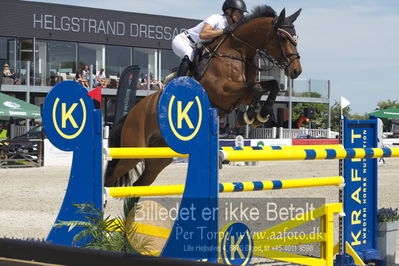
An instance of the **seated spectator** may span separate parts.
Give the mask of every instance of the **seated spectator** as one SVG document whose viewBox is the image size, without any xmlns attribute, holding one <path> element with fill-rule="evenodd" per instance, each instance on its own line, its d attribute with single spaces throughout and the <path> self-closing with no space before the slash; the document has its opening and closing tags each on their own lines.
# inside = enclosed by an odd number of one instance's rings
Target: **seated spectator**
<svg viewBox="0 0 399 266">
<path fill-rule="evenodd" d="M 85 79 L 87 80 L 90 74 L 89 68 L 88 65 L 84 65 L 82 68 L 82 73 L 83 77 L 87 78 Z"/>
<path fill-rule="evenodd" d="M 147 79 L 146 78 L 142 78 L 139 80 L 139 84 L 138 89 L 141 90 L 147 90 L 147 85 L 148 87 L 147 83 Z"/>
<path fill-rule="evenodd" d="M 83 86 L 88 89 L 89 89 L 89 84 L 86 78 L 87 71 L 86 70 L 86 66 L 82 66 L 81 69 L 76 72 L 75 80 L 81 84 Z"/>
<path fill-rule="evenodd" d="M 162 90 L 164 89 L 164 85 L 162 81 L 155 81 L 152 83 L 151 90 Z"/>
<path fill-rule="evenodd" d="M 12 73 L 8 64 L 6 64 L 8 63 L 4 64 L 3 71 L 3 77 L 9 78 L 14 80 L 14 84 L 15 84 L 16 78 L 15 73 Z"/>
<path fill-rule="evenodd" d="M 56 84 L 57 82 L 57 77 L 55 72 L 54 71 L 50 71 L 49 80 L 50 86 L 52 86 Z"/>
<path fill-rule="evenodd" d="M 104 69 L 102 68 L 101 67 L 100 71 L 97 72 L 96 76 L 96 80 L 98 85 L 101 85 L 102 88 L 106 88 L 108 84 Z"/>
</svg>

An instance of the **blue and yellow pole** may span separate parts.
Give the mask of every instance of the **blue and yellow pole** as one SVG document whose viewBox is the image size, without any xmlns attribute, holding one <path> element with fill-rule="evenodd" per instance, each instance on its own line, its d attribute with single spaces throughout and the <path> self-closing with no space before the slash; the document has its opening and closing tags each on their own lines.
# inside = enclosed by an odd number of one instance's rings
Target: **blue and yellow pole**
<svg viewBox="0 0 399 266">
<path fill-rule="evenodd" d="M 219 183 L 219 193 L 234 192 L 254 191 L 284 189 L 303 188 L 311 187 L 330 186 L 338 186 L 344 183 L 343 177 L 339 176 L 333 177 L 308 178 L 304 179 L 276 180 L 241 182 Z M 165 185 L 161 186 L 147 186 L 125 187 L 111 187 L 105 188 L 106 194 L 114 198 L 138 197 L 149 196 L 181 195 L 185 189 L 185 185 Z"/>
<path fill-rule="evenodd" d="M 342 144 L 332 144 L 330 145 L 303 145 L 283 146 L 253 146 L 233 147 L 229 147 L 225 146 L 220 148 L 220 150 L 226 151 L 241 150 L 249 151 L 260 150 L 282 150 L 303 149 L 344 149 Z"/>
<path fill-rule="evenodd" d="M 338 148 L 340 149 L 298 149 L 276 150 L 247 150 L 243 149 L 225 150 L 220 151 L 223 155 L 223 160 L 232 161 L 274 161 L 297 160 L 313 160 L 336 159 L 370 158 L 391 157 L 399 157 L 399 148 L 366 148 L 364 149 L 360 148 L 344 149 Z"/>
</svg>

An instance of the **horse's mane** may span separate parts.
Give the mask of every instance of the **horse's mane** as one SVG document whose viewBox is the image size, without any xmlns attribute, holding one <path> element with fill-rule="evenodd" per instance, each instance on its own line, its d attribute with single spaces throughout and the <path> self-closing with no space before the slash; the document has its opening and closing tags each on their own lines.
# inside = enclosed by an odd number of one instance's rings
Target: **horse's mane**
<svg viewBox="0 0 399 266">
<path fill-rule="evenodd" d="M 236 27 L 240 26 L 246 23 L 251 20 L 258 18 L 265 17 L 276 17 L 277 15 L 274 9 L 267 5 L 261 5 L 263 6 L 258 6 L 252 9 L 251 13 L 245 16 L 237 22 Z"/>
</svg>

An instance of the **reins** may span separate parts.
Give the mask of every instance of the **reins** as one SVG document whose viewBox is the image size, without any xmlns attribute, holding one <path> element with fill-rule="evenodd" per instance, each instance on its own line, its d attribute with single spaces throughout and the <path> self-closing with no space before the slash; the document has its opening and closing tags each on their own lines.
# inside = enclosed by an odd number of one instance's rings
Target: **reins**
<svg viewBox="0 0 399 266">
<path fill-rule="evenodd" d="M 283 48 L 282 49 L 281 41 L 279 41 L 279 45 L 282 53 L 286 61 L 280 62 L 274 58 L 264 49 L 260 49 L 245 41 L 236 36 L 234 33 L 231 33 L 231 37 L 232 37 L 237 41 L 254 50 L 256 55 L 257 54 L 264 62 L 269 61 L 272 65 L 268 68 L 262 68 L 253 63 L 253 58 L 248 59 L 237 56 L 222 54 L 217 53 L 217 51 L 220 46 L 226 38 L 224 35 L 222 39 L 216 47 L 211 53 L 211 58 L 216 56 L 220 57 L 224 57 L 243 62 L 248 65 L 254 68 L 258 71 L 268 71 L 272 69 L 275 65 L 284 70 L 288 66 L 292 64 L 296 59 L 300 59 L 299 53 L 294 53 L 286 54 Z M 278 29 L 277 35 L 280 36 L 279 34 L 284 34 L 288 38 L 291 43 L 296 46 L 296 41 L 289 33 L 282 29 Z M 289 58 L 295 55 L 295 58 L 290 61 Z"/>
</svg>

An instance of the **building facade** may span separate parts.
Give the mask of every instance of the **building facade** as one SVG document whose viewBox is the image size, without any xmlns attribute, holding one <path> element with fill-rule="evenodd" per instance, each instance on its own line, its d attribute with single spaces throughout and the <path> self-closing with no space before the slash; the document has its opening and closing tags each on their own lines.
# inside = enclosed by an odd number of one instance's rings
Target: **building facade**
<svg viewBox="0 0 399 266">
<path fill-rule="evenodd" d="M 11 72 L 15 73 L 15 79 L 4 78 L 0 91 L 22 99 L 27 100 L 36 105 L 41 105 L 48 91 L 58 82 L 65 80 L 73 80 L 78 70 L 85 65 L 90 66 L 91 73 L 95 74 L 101 69 L 105 69 L 106 87 L 103 91 L 105 120 L 109 121 L 109 115 L 112 111 L 116 90 L 121 73 L 127 66 L 137 65 L 141 68 L 137 96 L 142 97 L 154 92 L 157 82 L 163 81 L 173 68 L 178 66 L 180 60 L 171 49 L 171 40 L 180 32 L 197 24 L 198 20 L 165 16 L 116 11 L 83 7 L 14 0 L 2 0 L 2 7 L 0 11 L 0 60 L 10 66 Z M 265 73 L 259 73 L 259 79 L 277 79 L 281 85 L 281 90 L 274 110 L 277 115 L 279 109 L 288 109 L 293 102 L 308 102 L 329 103 L 329 82 L 320 80 L 320 86 L 310 86 L 311 82 L 307 80 L 290 82 L 279 69 L 273 69 Z M 320 91 L 317 97 L 311 97 L 313 91 Z"/>
</svg>

